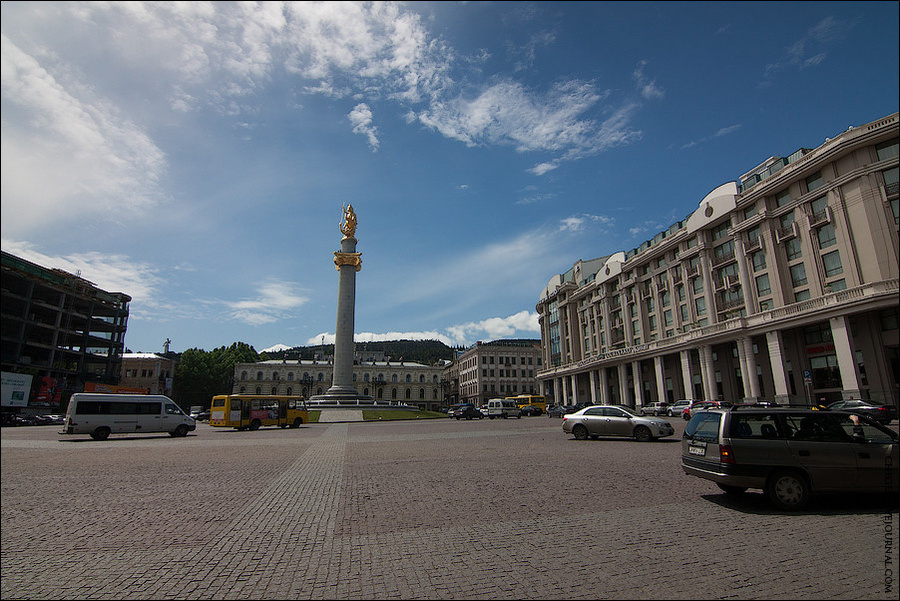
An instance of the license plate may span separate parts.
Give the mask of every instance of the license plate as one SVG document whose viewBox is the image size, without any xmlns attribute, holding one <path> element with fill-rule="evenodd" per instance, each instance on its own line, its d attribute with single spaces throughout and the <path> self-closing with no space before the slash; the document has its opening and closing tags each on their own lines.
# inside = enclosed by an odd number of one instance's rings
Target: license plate
<svg viewBox="0 0 900 601">
<path fill-rule="evenodd" d="M 689 449 L 689 454 L 693 455 L 697 455 L 704 456 L 706 451 L 705 447 L 694 446 L 690 446 Z"/>
</svg>

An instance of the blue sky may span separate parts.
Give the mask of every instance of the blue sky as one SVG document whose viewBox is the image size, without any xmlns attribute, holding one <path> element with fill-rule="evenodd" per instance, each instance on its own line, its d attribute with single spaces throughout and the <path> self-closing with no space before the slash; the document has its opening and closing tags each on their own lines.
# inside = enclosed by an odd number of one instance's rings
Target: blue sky
<svg viewBox="0 0 900 601">
<path fill-rule="evenodd" d="M 2 15 L 2 249 L 42 265 L 79 273 L 99 287 L 133 296 L 125 345 L 134 352 L 161 352 L 166 338 L 175 352 L 247 342 L 259 350 L 334 341 L 338 276 L 332 254 L 340 249 L 342 205 L 354 205 L 362 267 L 356 279 L 356 340 L 438 339 L 452 345 L 502 338 L 539 338 L 535 304 L 550 278 L 582 260 L 630 250 L 695 210 L 704 195 L 773 156 L 821 145 L 827 137 L 898 111 L 898 2 L 711 3 L 477 2 L 349 3 L 104 3 L 3 2 Z"/>
</svg>

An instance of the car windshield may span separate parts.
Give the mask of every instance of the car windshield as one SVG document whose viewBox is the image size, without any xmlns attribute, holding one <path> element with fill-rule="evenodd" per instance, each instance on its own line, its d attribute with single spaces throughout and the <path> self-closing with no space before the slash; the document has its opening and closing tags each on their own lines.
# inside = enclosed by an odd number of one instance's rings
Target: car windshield
<svg viewBox="0 0 900 601">
<path fill-rule="evenodd" d="M 618 406 L 617 408 L 626 413 L 632 416 L 636 417 L 640 417 L 640 415 L 633 410 L 628 407 L 622 406 Z"/>
</svg>

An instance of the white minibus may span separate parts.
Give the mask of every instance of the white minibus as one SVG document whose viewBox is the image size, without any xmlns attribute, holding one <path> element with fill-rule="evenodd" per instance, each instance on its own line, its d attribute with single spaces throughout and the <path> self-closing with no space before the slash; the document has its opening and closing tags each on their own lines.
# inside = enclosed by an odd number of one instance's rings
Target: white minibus
<svg viewBox="0 0 900 601">
<path fill-rule="evenodd" d="M 106 440 L 110 434 L 167 432 L 174 437 L 183 437 L 196 429 L 196 421 L 184 413 L 174 401 L 163 395 L 106 394 L 100 393 L 75 393 L 69 402 L 63 430 L 60 434 L 88 434 L 96 440 Z"/>
<path fill-rule="evenodd" d="M 514 399 L 505 399 L 498 398 L 494 399 L 490 399 L 487 404 L 487 414 L 490 419 L 497 417 L 505 419 L 510 417 L 521 418 L 521 410 Z"/>
</svg>

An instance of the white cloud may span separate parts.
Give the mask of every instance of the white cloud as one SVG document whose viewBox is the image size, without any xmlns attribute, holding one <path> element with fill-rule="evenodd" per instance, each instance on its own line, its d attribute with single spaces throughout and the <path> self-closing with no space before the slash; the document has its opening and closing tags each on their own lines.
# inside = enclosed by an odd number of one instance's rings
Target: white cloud
<svg viewBox="0 0 900 601">
<path fill-rule="evenodd" d="M 225 304 L 229 309 L 232 318 L 254 326 L 277 322 L 282 319 L 292 316 L 293 311 L 305 304 L 310 299 L 296 292 L 293 284 L 286 282 L 270 282 L 259 285 L 258 296 L 253 298 L 236 301 L 226 301 Z"/>
<path fill-rule="evenodd" d="M 143 213 L 166 199 L 158 183 L 166 168 L 165 156 L 142 129 L 124 117 L 104 99 L 96 97 L 88 87 L 60 82 L 36 60 L 3 35 L 0 39 L 2 46 L 2 91 L 3 95 L 2 164 L 3 232 L 19 236 L 62 222 L 82 222 L 98 219 L 119 219 Z"/>
<path fill-rule="evenodd" d="M 504 338 L 540 338 L 540 329 L 537 313 L 523 311 L 506 317 L 495 317 L 448 327 L 444 332 L 434 331 L 393 331 L 381 333 L 361 332 L 354 335 L 354 342 L 394 341 L 399 340 L 437 340 L 449 346 L 467 346 L 479 340 L 492 340 Z M 308 339 L 305 345 L 334 344 L 335 334 L 323 332 Z"/>
<path fill-rule="evenodd" d="M 846 28 L 851 27 L 852 23 L 843 22 L 829 15 L 807 30 L 805 34 L 785 48 L 781 56 L 777 57 L 775 61 L 766 65 L 763 76 L 759 86 L 763 88 L 771 86 L 773 77 L 780 72 L 789 69 L 796 69 L 800 70 L 821 64 L 827 56 L 826 52 L 819 48 L 824 48 L 833 41 L 843 37 Z"/>
<path fill-rule="evenodd" d="M 161 290 L 167 283 L 157 267 L 121 254 L 81 253 L 74 253 L 62 256 L 49 256 L 36 250 L 33 244 L 6 239 L 2 239 L 2 247 L 4 251 L 48 269 L 59 269 L 74 275 L 78 275 L 103 290 L 110 292 L 122 292 L 131 296 L 134 302 L 152 305 L 156 304 Z"/>
<path fill-rule="evenodd" d="M 534 166 L 534 167 L 528 170 L 531 173 L 538 176 L 542 175 L 550 171 L 557 169 L 559 165 L 554 162 L 544 162 Z"/>
<path fill-rule="evenodd" d="M 369 107 L 364 103 L 359 103 L 354 108 L 347 117 L 353 125 L 353 132 L 359 134 L 366 136 L 369 144 L 373 151 L 377 151 L 379 145 L 379 141 L 377 137 L 377 129 L 372 124 L 372 113 Z"/>
<path fill-rule="evenodd" d="M 646 99 L 660 99 L 664 97 L 665 93 L 662 89 L 657 86 L 655 80 L 648 80 L 644 73 L 644 68 L 647 64 L 647 60 L 642 60 L 637 65 L 633 73 L 633 77 L 642 96 Z"/>
</svg>

